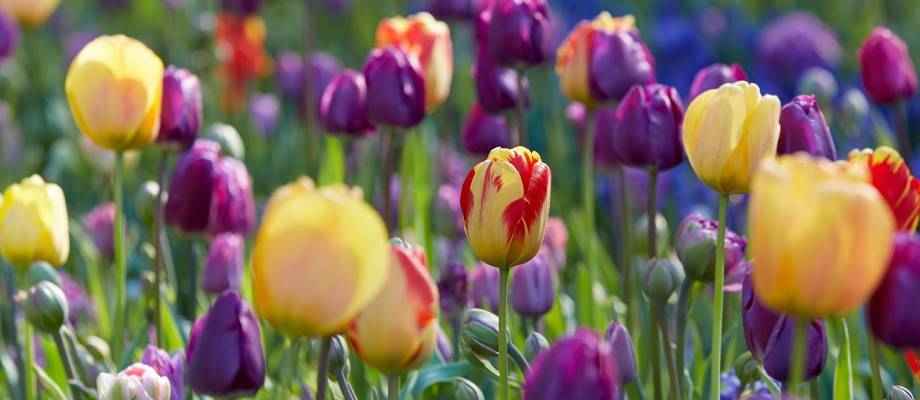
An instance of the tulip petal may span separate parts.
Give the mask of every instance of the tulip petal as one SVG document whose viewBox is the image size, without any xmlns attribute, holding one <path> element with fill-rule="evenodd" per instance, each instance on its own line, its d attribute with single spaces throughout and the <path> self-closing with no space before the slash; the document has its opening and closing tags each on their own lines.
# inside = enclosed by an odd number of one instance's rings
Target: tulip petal
<svg viewBox="0 0 920 400">
<path fill-rule="evenodd" d="M 761 161 L 766 157 L 771 157 L 775 155 L 780 133 L 779 118 L 781 107 L 778 99 L 774 96 L 765 96 L 759 100 L 755 99 L 752 104 L 749 94 L 746 99 L 748 105 L 752 106 L 742 129 L 739 143 L 732 153 L 727 164 L 726 173 L 723 177 L 721 188 L 730 193 L 745 193 L 750 185 L 751 177 Z M 746 90 L 747 95 L 752 91 Z"/>
</svg>

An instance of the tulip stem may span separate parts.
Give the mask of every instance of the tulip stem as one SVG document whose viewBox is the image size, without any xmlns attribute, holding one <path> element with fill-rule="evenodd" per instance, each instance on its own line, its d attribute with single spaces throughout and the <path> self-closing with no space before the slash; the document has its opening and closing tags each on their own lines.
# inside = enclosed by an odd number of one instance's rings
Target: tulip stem
<svg viewBox="0 0 920 400">
<path fill-rule="evenodd" d="M 631 218 L 624 167 L 618 166 L 616 169 L 616 187 L 618 187 L 618 204 L 620 211 L 620 232 L 621 249 L 620 260 L 623 277 L 623 296 L 626 307 L 626 321 L 630 332 L 637 332 L 638 326 L 637 318 L 638 314 L 634 308 L 636 306 L 633 293 L 634 281 L 632 263 Z"/>
<path fill-rule="evenodd" d="M 649 170 L 649 175 L 647 203 L 647 229 L 648 251 L 649 262 L 658 256 L 657 242 L 657 181 L 658 173 L 657 168 L 653 166 Z"/>
<path fill-rule="evenodd" d="M 393 235 L 398 231 L 399 218 L 398 207 L 394 208 L 392 203 L 391 188 L 393 178 L 396 169 L 396 165 L 400 159 L 401 142 L 397 126 L 392 126 L 382 136 L 383 162 L 383 176 L 382 195 L 383 209 L 381 213 L 383 217 L 390 234 Z"/>
<path fill-rule="evenodd" d="M 787 390 L 792 393 L 798 393 L 798 386 L 803 381 L 806 361 L 805 352 L 806 331 L 808 324 L 808 320 L 798 317 L 794 317 L 794 330 L 791 366 L 790 378 Z"/>
<path fill-rule="evenodd" d="M 589 109 L 586 114 L 586 125 L 584 131 L 584 141 L 582 150 L 583 162 L 583 201 L 585 224 L 585 243 L 586 249 L 585 262 L 588 272 L 589 284 L 588 288 L 590 301 L 583 305 L 587 310 L 587 321 L 583 322 L 590 327 L 595 327 L 595 313 L 594 286 L 597 279 L 597 267 L 595 257 L 595 231 L 594 176 L 594 131 L 593 127 L 594 113 Z"/>
<path fill-rule="evenodd" d="M 163 150 L 159 160 L 158 173 L 158 187 L 154 209 L 154 245 L 155 249 L 153 295 L 154 306 L 155 346 L 162 347 L 162 307 L 161 290 L 164 250 L 162 237 L 163 233 L 163 194 L 166 183 L 166 172 L 169 155 L 167 150 Z"/>
<path fill-rule="evenodd" d="M 670 393 L 669 398 L 676 399 L 682 399 L 683 395 L 680 388 L 680 381 L 675 362 L 672 345 L 668 334 L 666 317 L 662 309 L 662 305 L 653 305 L 652 319 L 657 322 L 666 363 L 670 382 Z"/>
<path fill-rule="evenodd" d="M 328 368 L 332 337 L 328 336 L 322 339 L 319 357 L 319 363 L 317 372 L 316 399 L 319 400 L 324 400 L 326 395 L 328 382 Z"/>
<path fill-rule="evenodd" d="M 68 379 L 68 385 L 71 389 L 72 395 L 75 400 L 83 400 L 82 392 L 73 388 L 73 385 L 82 383 L 77 375 L 74 361 L 70 351 L 63 338 L 62 331 L 63 327 L 57 330 L 52 336 L 63 362 L 66 375 Z"/>
<path fill-rule="evenodd" d="M 22 329 L 22 355 L 23 373 L 20 377 L 20 383 L 23 387 L 23 395 L 25 400 L 34 400 L 36 397 L 36 377 L 34 367 L 34 356 L 33 327 L 28 321 L 24 321 L 21 325 Z M 17 270 L 17 275 L 20 287 L 25 290 L 29 287 L 29 282 L 28 267 L 22 267 Z"/>
<path fill-rule="evenodd" d="M 336 377 L 337 383 L 346 400 L 357 400 L 356 395 L 345 373 L 344 369 L 340 369 L 340 370 L 336 372 Z"/>
<path fill-rule="evenodd" d="M 655 400 L 662 400 L 663 394 L 661 371 L 660 363 L 661 359 L 661 350 L 660 348 L 661 342 L 659 338 L 659 330 L 656 321 L 657 316 L 656 305 L 652 305 L 652 314 L 650 321 L 650 331 L 651 354 L 649 355 L 651 363 L 652 374 L 653 392 Z"/>
<path fill-rule="evenodd" d="M 508 361 L 508 299 L 510 280 L 510 267 L 500 267 L 500 293 L 499 316 L 499 327 L 498 338 L 500 385 L 499 400 L 510 400 Z"/>
<path fill-rule="evenodd" d="M 7 265 L 4 269 L 5 273 L 4 280 L 8 305 L 9 307 L 9 314 L 4 313 L 4 328 L 10 330 L 5 332 L 4 339 L 13 343 L 13 355 L 16 361 L 16 366 L 20 379 L 25 375 L 25 367 L 22 344 L 17 336 L 15 319 L 17 314 L 16 291 L 16 274 L 12 265 Z M 15 383 L 7 379 L 7 383 L 10 389 L 11 398 L 16 397 L 23 398 L 25 386 L 20 384 L 18 388 Z M 18 396 L 13 393 L 18 391 Z"/>
<path fill-rule="evenodd" d="M 691 289 L 694 284 L 691 280 L 685 280 L 681 287 L 678 296 L 677 313 L 676 352 L 676 366 L 679 377 L 678 387 L 682 395 L 687 393 L 684 390 L 684 382 L 683 378 L 685 370 L 685 361 L 686 329 L 691 301 Z"/>
<path fill-rule="evenodd" d="M 714 294 L 712 322 L 713 326 L 711 339 L 712 341 L 710 388 L 711 399 L 716 400 L 720 399 L 721 369 L 724 296 L 723 288 L 724 284 L 725 256 L 725 249 L 724 244 L 726 233 L 726 217 L 729 198 L 727 194 L 720 194 L 718 211 L 719 217 L 719 224 L 718 228 L 714 277 L 715 282 L 713 289 Z"/>
<path fill-rule="evenodd" d="M 854 392 L 853 384 L 852 365 L 852 359 L 850 338 L 848 324 L 846 318 L 838 318 L 839 327 L 839 331 L 842 336 L 838 356 L 838 365 L 843 365 L 843 371 L 841 372 L 839 367 L 836 373 L 841 374 L 845 381 L 843 385 L 835 385 L 835 389 L 834 398 L 850 398 Z M 837 393 L 837 387 L 841 387 L 842 392 Z M 834 378 L 837 379 L 837 374 Z"/>
<path fill-rule="evenodd" d="M 400 379 L 399 375 L 392 374 L 387 376 L 388 390 L 388 400 L 397 400 L 401 397 L 399 395 L 400 385 Z"/>
<path fill-rule="evenodd" d="M 871 386 L 872 400 L 883 400 L 882 390 L 883 386 L 881 376 L 881 372 L 879 360 L 879 356 L 880 350 L 878 342 L 873 335 L 868 335 L 869 346 L 868 350 L 869 354 L 872 373 Z"/>
<path fill-rule="evenodd" d="M 120 360 L 124 358 L 122 345 L 126 328 L 126 305 L 127 301 L 126 288 L 127 271 L 125 241 L 125 219 L 123 207 L 123 195 L 122 191 L 123 179 L 123 153 L 118 150 L 115 154 L 115 159 L 112 184 L 113 198 L 115 209 L 114 229 L 113 233 L 115 265 L 115 306 L 114 321 L 112 327 L 112 360 Z"/>
</svg>

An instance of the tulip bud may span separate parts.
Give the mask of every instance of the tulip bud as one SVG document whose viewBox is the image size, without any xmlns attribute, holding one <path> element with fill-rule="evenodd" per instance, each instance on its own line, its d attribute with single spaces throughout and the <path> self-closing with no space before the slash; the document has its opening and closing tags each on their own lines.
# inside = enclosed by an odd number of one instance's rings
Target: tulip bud
<svg viewBox="0 0 920 400">
<path fill-rule="evenodd" d="M 202 113 L 202 97 L 200 84 L 197 76 L 185 69 L 169 66 L 164 73 L 163 82 L 162 108 L 160 118 L 160 130 L 156 141 L 163 143 L 174 143 L 186 148 L 192 145 L 201 127 Z"/>
<path fill-rule="evenodd" d="M 638 377 L 638 372 L 636 364 L 636 358 L 632 340 L 627 328 L 621 323 L 614 321 L 608 327 L 605 335 L 605 339 L 610 345 L 613 359 L 617 368 L 617 372 L 620 384 L 623 385 L 634 382 Z"/>
<path fill-rule="evenodd" d="M 896 348 L 905 350 L 920 347 L 920 337 L 916 334 L 920 329 L 920 316 L 912 305 L 917 294 L 915 289 L 920 283 L 920 238 L 909 233 L 901 233 L 895 237 L 893 253 L 884 277 L 872 296 L 867 307 L 867 319 L 872 332 L 881 341 Z"/>
<path fill-rule="evenodd" d="M 708 219 L 697 213 L 690 213 L 682 222 L 678 230 L 676 240 L 676 253 L 682 263 L 689 278 L 701 282 L 712 282 L 714 278 L 715 255 L 717 247 L 718 221 Z M 746 240 L 732 231 L 727 229 L 725 233 L 725 276 L 731 275 L 733 271 L 744 258 L 746 244 Z"/>
<path fill-rule="evenodd" d="M 497 0 L 492 2 L 492 6 L 482 11 L 490 13 L 487 35 L 484 41 L 480 41 L 479 46 L 487 46 L 495 60 L 504 65 L 535 65 L 543 63 L 548 58 L 549 48 L 548 41 L 550 37 L 549 7 L 544 0 Z"/>
<path fill-rule="evenodd" d="M 445 315 L 454 316 L 461 312 L 467 307 L 469 298 L 469 278 L 466 268 L 463 264 L 456 262 L 448 262 L 442 270 L 437 283 L 440 301 L 440 309 Z"/>
<path fill-rule="evenodd" d="M 644 256 L 648 255 L 648 217 L 645 212 L 637 219 L 633 229 L 633 236 L 632 241 L 633 247 L 633 251 L 637 254 Z M 669 229 L 667 221 L 663 215 L 656 213 L 655 219 L 656 235 L 656 247 L 658 248 L 656 254 L 661 255 L 667 253 L 669 246 Z"/>
<path fill-rule="evenodd" d="M 184 397 L 184 385 L 183 387 L 185 358 L 183 352 L 177 352 L 174 356 L 170 356 L 168 353 L 153 346 L 148 346 L 144 352 L 142 358 L 142 363 L 154 369 L 158 375 L 165 377 L 169 380 L 171 388 L 171 395 L 170 400 L 182 400 Z"/>
<path fill-rule="evenodd" d="M 526 106 L 528 102 L 528 87 L 526 78 L 522 79 L 518 74 L 518 71 L 512 68 L 498 65 L 487 50 L 480 47 L 477 52 L 472 74 L 475 84 L 478 104 L 487 112 L 493 114 L 516 108 L 521 101 Z M 488 15 L 486 12 L 481 15 Z"/>
<path fill-rule="evenodd" d="M 202 274 L 201 285 L 204 292 L 216 295 L 228 290 L 238 291 L 242 275 L 244 260 L 244 244 L 243 239 L 239 234 L 225 233 L 217 236 L 212 240 Z"/>
<path fill-rule="evenodd" d="M 414 58 L 407 56 L 405 52 L 396 47 L 376 48 L 366 61 L 363 72 L 367 88 L 367 98 L 369 119 L 377 124 L 397 126 L 404 128 L 409 128 L 418 124 L 425 117 L 425 81 L 421 71 Z"/>
<path fill-rule="evenodd" d="M 901 38 L 885 27 L 876 27 L 859 49 L 860 75 L 867 93 L 877 103 L 886 104 L 908 98 L 916 93 L 918 85 L 918 78 L 906 44 Z"/>
<path fill-rule="evenodd" d="M 135 211 L 136 211 L 140 219 L 147 225 L 152 225 L 157 205 L 157 197 L 159 190 L 159 186 L 157 182 L 153 181 L 145 181 L 135 195 L 134 202 Z M 165 192 L 164 196 L 163 200 L 165 200 Z"/>
<path fill-rule="evenodd" d="M 265 138 L 269 137 L 274 133 L 278 126 L 281 110 L 281 106 L 277 97 L 272 94 L 259 94 L 253 96 L 250 101 L 249 110 L 250 119 L 252 123 L 257 129 L 260 134 Z"/>
<path fill-rule="evenodd" d="M 838 90 L 838 84 L 833 74 L 825 68 L 816 67 L 807 70 L 799 80 L 798 89 L 798 93 L 808 94 L 812 94 L 818 99 L 820 104 L 826 106 L 835 98 Z"/>
<path fill-rule="evenodd" d="M 797 152 L 804 152 L 816 157 L 823 157 L 833 161 L 836 157 L 836 151 L 831 133 L 820 107 L 814 96 L 808 95 L 801 95 L 796 97 L 782 108 L 779 120 L 781 129 L 777 147 L 778 154 L 791 154 Z"/>
<path fill-rule="evenodd" d="M 465 312 L 461 334 L 461 339 L 468 349 L 474 354 L 480 357 L 494 357 L 498 355 L 498 341 L 499 321 L 496 315 L 482 309 L 472 308 Z"/>
<path fill-rule="evenodd" d="M 760 378 L 759 363 L 752 355 L 750 351 L 746 351 L 737 358 L 734 363 L 734 370 L 738 377 L 742 386 L 745 386 L 756 381 Z"/>
<path fill-rule="evenodd" d="M 350 364 L 348 347 L 344 337 L 340 335 L 332 336 L 328 362 L 329 368 L 329 378 L 335 380 L 339 374 L 346 377 L 350 374 Z"/>
<path fill-rule="evenodd" d="M 243 161 L 245 154 L 245 146 L 237 129 L 231 125 L 220 123 L 215 123 L 208 128 L 202 137 L 210 140 L 218 144 L 221 152 L 226 155 Z"/>
<path fill-rule="evenodd" d="M 98 376 L 96 386 L 99 400 L 149 399 L 154 400 L 170 400 L 172 391 L 170 381 L 165 377 L 159 375 L 153 368 L 137 362 L 117 374 L 102 373 Z"/>
<path fill-rule="evenodd" d="M 116 210 L 114 203 L 108 202 L 97 206 L 82 218 L 82 224 L 86 232 L 92 240 L 100 254 L 107 260 L 111 260 L 114 254 L 113 228 Z"/>
<path fill-rule="evenodd" d="M 691 85 L 689 99 L 692 100 L 704 92 L 711 89 L 716 89 L 724 84 L 739 81 L 746 81 L 748 77 L 745 71 L 740 65 L 736 64 L 729 65 L 717 63 L 704 68 L 697 72 Z"/>
<path fill-rule="evenodd" d="M 500 270 L 480 262 L 473 270 L 470 275 L 470 281 L 469 298 L 473 306 L 495 312 L 498 312 L 500 288 Z"/>
<path fill-rule="evenodd" d="M 527 336 L 525 343 L 525 355 L 528 360 L 532 361 L 543 351 L 550 347 L 548 340 L 540 333 L 534 330 Z"/>
<path fill-rule="evenodd" d="M 506 121 L 505 116 L 500 114 L 490 115 L 483 111 L 479 104 L 474 103 L 471 109 L 463 128 L 462 137 L 462 141 L 464 148 L 468 153 L 481 156 L 487 155 L 494 147 L 506 147 L 511 145 L 511 130 Z"/>
<path fill-rule="evenodd" d="M 556 272 L 545 254 L 539 253 L 533 259 L 512 270 L 512 278 L 510 294 L 512 308 L 521 315 L 534 319 L 538 319 L 551 310 L 555 301 L 556 293 Z"/>
<path fill-rule="evenodd" d="M 609 147 L 603 151 L 610 152 L 614 160 L 619 164 L 637 168 L 655 167 L 659 172 L 673 168 L 683 161 L 684 153 L 681 137 L 681 128 L 684 112 L 682 103 L 675 88 L 658 84 L 651 84 L 642 86 L 636 85 L 629 90 L 614 112 L 612 109 L 603 109 L 597 115 L 596 130 L 598 136 L 609 136 L 606 140 L 598 140 Z"/>
<path fill-rule="evenodd" d="M 355 136 L 362 136 L 372 131 L 373 126 L 368 119 L 367 98 L 367 93 L 363 75 L 351 70 L 345 70 L 332 80 L 327 86 L 319 106 L 319 119 L 325 129 L 330 132 L 347 134 Z"/>
<path fill-rule="evenodd" d="M 66 298 L 64 294 L 58 286 L 50 282 L 42 282 L 30 288 L 28 292 L 24 307 L 25 314 L 29 322 L 41 332 L 49 334 L 55 334 L 61 327 L 68 318 L 68 306 Z"/>
<path fill-rule="evenodd" d="M 914 400 L 915 398 L 908 388 L 898 385 L 893 385 L 888 391 L 888 400 Z"/>
<path fill-rule="evenodd" d="M 556 400 L 565 398 L 580 399 L 613 400 L 620 398 L 620 386 L 617 369 L 610 346 L 595 333 L 586 329 L 578 329 L 574 334 L 558 341 L 549 349 L 543 352 L 535 359 L 526 375 L 523 388 L 523 400 Z"/>
<path fill-rule="evenodd" d="M 685 275 L 682 264 L 675 256 L 670 256 L 665 258 L 656 258 L 648 261 L 642 274 L 643 292 L 652 300 L 661 303 L 666 302 L 671 295 L 678 289 L 685 279 Z"/>
<path fill-rule="evenodd" d="M 37 174 L 5 188 L 0 205 L 0 252 L 7 262 L 17 267 L 26 267 L 35 261 L 45 261 L 56 266 L 64 264 L 69 254 L 70 242 L 68 226 L 69 222 L 64 193 L 58 185 L 46 182 Z"/>
<path fill-rule="evenodd" d="M 425 110 L 430 113 L 446 100 L 450 90 L 453 71 L 453 51 L 449 27 L 446 23 L 437 20 L 430 14 L 423 12 L 407 17 L 395 17 L 382 20 L 376 30 L 376 47 L 381 48 L 392 46 L 398 47 L 416 60 L 424 78 L 425 98 Z"/>
<path fill-rule="evenodd" d="M 49 282 L 60 287 L 61 285 L 61 277 L 57 270 L 47 262 L 39 261 L 31 264 L 28 270 L 29 274 L 29 285 L 36 285 L 42 282 Z"/>
<path fill-rule="evenodd" d="M 14 54 L 19 43 L 19 38 L 20 34 L 18 26 L 8 13 L 0 9 L 0 62 L 4 62 Z"/>
</svg>

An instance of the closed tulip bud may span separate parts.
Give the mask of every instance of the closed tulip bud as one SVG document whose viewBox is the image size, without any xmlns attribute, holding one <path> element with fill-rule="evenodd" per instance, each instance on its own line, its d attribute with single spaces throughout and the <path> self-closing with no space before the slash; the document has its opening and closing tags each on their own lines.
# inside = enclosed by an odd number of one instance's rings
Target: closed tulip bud
<svg viewBox="0 0 920 400">
<path fill-rule="evenodd" d="M 826 158 L 832 161 L 836 159 L 836 151 L 830 130 L 818 103 L 815 97 L 810 95 L 801 95 L 796 97 L 782 108 L 780 116 L 780 135 L 777 148 L 777 154 L 790 154 L 798 152 L 804 152 L 813 156 Z"/>
<path fill-rule="evenodd" d="M 795 320 L 791 316 L 775 313 L 760 301 L 760 296 L 750 278 L 745 280 L 742 296 L 742 322 L 747 345 L 753 357 L 762 362 L 767 373 L 775 379 L 785 382 L 790 378 L 794 336 Z M 815 320 L 808 323 L 805 342 L 805 379 L 809 380 L 819 375 L 823 369 L 827 353 L 827 337 L 823 320 Z"/>
<path fill-rule="evenodd" d="M 436 20 L 430 13 L 424 12 L 407 17 L 395 17 L 382 20 L 376 30 L 376 47 L 381 48 L 395 45 L 417 60 L 424 79 L 426 111 L 430 113 L 445 101 L 450 91 L 453 69 L 453 55 L 452 44 L 449 27 L 446 23 Z"/>
<path fill-rule="evenodd" d="M 468 349 L 474 354 L 480 357 L 494 357 L 498 355 L 498 342 L 499 320 L 495 314 L 481 309 L 473 308 L 466 311 L 463 319 L 461 335 L 461 339 Z"/>
<path fill-rule="evenodd" d="M 154 219 L 154 215 L 156 211 L 157 203 L 157 197 L 159 190 L 159 184 L 154 181 L 145 181 L 135 195 L 134 200 L 134 206 L 137 213 L 141 220 L 146 224 L 151 225 Z M 164 192 L 163 200 L 167 199 Z"/>
<path fill-rule="evenodd" d="M 327 131 L 355 136 L 362 136 L 372 131 L 374 127 L 368 119 L 367 98 L 367 92 L 363 75 L 352 70 L 345 70 L 332 80 L 327 86 L 320 103 L 319 120 Z"/>
<path fill-rule="evenodd" d="M 525 341 L 525 355 L 528 360 L 532 361 L 543 351 L 550 347 L 548 340 L 540 333 L 536 331 L 531 331 Z"/>
<path fill-rule="evenodd" d="M 748 75 L 741 66 L 737 64 L 728 65 L 717 63 L 704 68 L 697 72 L 691 85 L 689 95 L 690 100 L 694 99 L 700 94 L 711 89 L 716 89 L 726 83 L 730 83 L 738 81 L 748 81 Z"/>
<path fill-rule="evenodd" d="M 161 376 L 151 367 L 137 362 L 116 374 L 100 373 L 96 381 L 96 390 L 98 394 L 98 400 L 121 400 L 134 399 L 171 400 L 171 386 L 168 378 Z"/>
<path fill-rule="evenodd" d="M 426 256 L 422 248 L 411 245 L 396 239 L 391 246 L 392 252 L 388 274 L 383 288 L 350 325 L 348 337 L 357 355 L 369 365 L 387 374 L 406 372 L 417 368 L 431 357 L 435 348 L 438 326 L 438 295 L 437 288 L 428 273 Z"/>
<path fill-rule="evenodd" d="M 681 125 L 683 121 L 684 108 L 675 88 L 658 84 L 651 84 L 643 86 L 633 86 L 616 109 L 603 109 L 597 113 L 596 132 L 598 136 L 609 136 L 604 140 L 598 140 L 603 145 L 607 145 L 613 159 L 619 164 L 639 168 L 648 168 L 653 167 L 660 171 L 671 169 L 683 161 L 684 151 L 681 139 Z"/>
<path fill-rule="evenodd" d="M 465 150 L 471 154 L 482 156 L 487 155 L 494 147 L 506 147 L 511 145 L 511 129 L 508 124 L 504 115 L 499 114 L 491 115 L 487 113 L 478 104 L 474 102 L 463 128 L 462 137 L 462 143 Z"/>
<path fill-rule="evenodd" d="M 339 375 L 347 377 L 350 372 L 350 366 L 348 346 L 346 343 L 346 339 L 340 335 L 335 335 L 331 340 L 329 354 L 329 379 L 335 380 Z"/>
<path fill-rule="evenodd" d="M 25 267 L 36 261 L 44 261 L 56 266 L 62 265 L 67 260 L 70 247 L 69 243 L 68 215 L 63 191 L 58 185 L 45 182 L 39 175 L 34 175 L 8 187 L 0 199 L 0 252 L 6 261 L 14 266 Z"/>
<path fill-rule="evenodd" d="M 898 385 L 893 385 L 888 391 L 888 400 L 914 400 L 915 398 L 908 388 Z"/>
<path fill-rule="evenodd" d="M 610 99 L 620 100 L 632 86 L 648 84 L 655 82 L 654 60 L 651 53 L 639 37 L 634 21 L 634 17 L 630 15 L 614 18 L 607 12 L 603 12 L 591 21 L 582 21 L 569 35 L 560 47 L 557 54 L 556 69 L 563 92 L 569 99 L 591 106 Z"/>
<path fill-rule="evenodd" d="M 383 287 L 390 269 L 391 253 L 387 238 L 387 231 L 379 214 L 363 200 L 360 191 L 339 185 L 316 188 L 309 178 L 302 178 L 276 190 L 267 204 L 255 242 L 252 255 L 253 293 L 258 314 L 286 335 L 316 337 L 342 333 L 361 310 L 369 304 Z"/>
<path fill-rule="evenodd" d="M 750 255 L 757 264 L 753 271 L 754 290 L 762 302 L 770 309 L 800 317 L 814 318 L 844 315 L 856 309 L 866 301 L 881 279 L 889 260 L 895 229 L 895 221 L 884 200 L 870 184 L 867 168 L 861 163 L 839 164 L 801 154 L 795 154 L 765 161 L 752 184 L 748 219 Z M 847 276 L 842 280 L 828 280 L 827 276 Z M 806 206 L 820 204 L 818 208 Z"/>
<path fill-rule="evenodd" d="M 748 193 L 752 175 L 763 159 L 772 157 L 776 152 L 780 129 L 779 125 L 780 103 L 776 97 L 770 95 L 762 96 L 758 85 L 742 81 L 725 84 L 717 89 L 706 91 L 694 99 L 687 108 L 683 125 L 683 143 L 689 162 L 696 174 L 706 185 L 723 194 Z"/>
<path fill-rule="evenodd" d="M 215 123 L 208 128 L 202 138 L 207 139 L 219 144 L 219 148 L 222 153 L 228 156 L 235 158 L 239 160 L 243 160 L 245 156 L 245 146 L 237 129 L 231 125 L 220 123 Z"/>
<path fill-rule="evenodd" d="M 556 271 L 545 254 L 539 254 L 531 260 L 514 269 L 512 273 L 511 292 L 510 297 L 512 308 L 518 313 L 526 317 L 537 319 L 549 312 L 555 302 L 556 294 Z"/>
<path fill-rule="evenodd" d="M 29 27 L 36 27 L 44 23 L 58 7 L 60 0 L 4 0 L 0 2 L 0 8 L 8 14 L 16 18 L 22 24 Z"/>
<path fill-rule="evenodd" d="M 637 220 L 633 229 L 633 236 L 632 241 L 634 254 L 648 255 L 648 231 L 649 227 L 647 214 L 643 213 Z M 668 223 L 664 216 L 660 214 L 656 214 L 655 218 L 656 240 L 657 254 L 659 255 L 667 253 L 669 246 L 669 238 L 670 236 Z"/>
<path fill-rule="evenodd" d="M 121 151 L 140 148 L 154 141 L 160 128 L 160 117 L 163 87 L 164 66 L 159 57 L 142 43 L 134 39 L 121 35 L 111 36 L 101 36 L 88 43 L 73 60 L 68 71 L 65 83 L 65 90 L 72 114 L 81 132 L 92 140 L 95 144 L 110 150 Z"/>
<path fill-rule="evenodd" d="M 523 400 L 543 400 L 567 398 L 580 399 L 613 400 L 620 398 L 620 386 L 617 369 L 611 347 L 594 332 L 586 329 L 579 329 L 573 334 L 556 342 L 552 347 L 538 356 L 534 361 L 526 375 L 523 390 Z"/>
<path fill-rule="evenodd" d="M 244 241 L 240 235 L 232 233 L 225 233 L 217 236 L 212 240 L 202 274 L 201 285 L 205 292 L 216 295 L 228 290 L 239 291 L 244 261 Z"/>
<path fill-rule="evenodd" d="M 648 261 L 642 272 L 642 290 L 651 300 L 661 304 L 667 301 L 673 293 L 679 289 L 685 278 L 685 273 L 682 265 L 676 257 L 671 256 L 664 258 L 656 258 Z"/>
<path fill-rule="evenodd" d="M 371 54 L 365 64 L 363 71 L 367 88 L 368 113 L 371 121 L 379 124 L 410 128 L 421 122 L 425 115 L 425 82 L 423 74 L 415 59 L 396 47 L 376 48 Z"/>
<path fill-rule="evenodd" d="M 522 79 L 518 76 L 518 71 L 512 68 L 498 65 L 486 50 L 479 49 L 473 68 L 473 77 L 475 84 L 478 104 L 488 113 L 494 114 L 517 107 L 520 101 L 526 106 L 528 102 L 528 87 L 526 78 Z"/>
<path fill-rule="evenodd" d="M 908 98 L 915 94 L 918 86 L 918 78 L 906 44 L 901 38 L 885 27 L 876 27 L 864 42 L 859 50 L 860 72 L 863 85 L 871 98 L 877 103 L 886 104 Z"/>
<path fill-rule="evenodd" d="M 500 274 L 497 269 L 483 263 L 479 263 L 473 270 L 470 275 L 469 299 L 474 307 L 485 309 L 490 311 L 497 312 L 499 304 L 499 294 Z"/>
<path fill-rule="evenodd" d="M 474 253 L 481 261 L 500 268 L 509 268 L 523 263 L 533 258 L 541 246 L 550 203 L 551 172 L 549 166 L 543 163 L 538 153 L 519 146 L 513 149 L 497 148 L 491 151 L 488 158 L 475 166 L 467 175 L 461 188 L 461 206 L 467 238 Z"/>
<path fill-rule="evenodd" d="M 183 352 L 179 352 L 171 357 L 168 353 L 153 346 L 148 346 L 144 352 L 142 358 L 142 363 L 154 369 L 158 375 L 165 377 L 169 380 L 171 388 L 171 395 L 170 400 L 182 400 L 184 397 L 184 374 L 185 358 Z"/>
<path fill-rule="evenodd" d="M 481 11 L 490 13 L 489 22 L 486 37 L 479 42 L 479 46 L 487 46 L 492 56 L 499 64 L 508 65 L 533 65 L 542 64 L 549 56 L 550 23 L 549 18 L 549 7 L 544 0 L 496 0 L 491 2 L 491 6 Z"/>
<path fill-rule="evenodd" d="M 68 318 L 68 305 L 67 300 L 62 290 L 56 284 L 49 282 L 40 282 L 28 290 L 26 299 L 24 303 L 24 311 L 29 323 L 33 325 L 38 331 L 48 334 L 56 334 Z"/>
<path fill-rule="evenodd" d="M 877 189 L 888 205 L 894 216 L 896 229 L 900 231 L 914 231 L 920 219 L 920 180 L 912 176 L 909 167 L 897 151 L 887 146 L 882 146 L 874 150 L 868 149 L 850 151 L 850 163 L 865 165 L 869 171 L 871 184 Z"/>
<path fill-rule="evenodd" d="M 702 282 L 712 282 L 714 278 L 715 255 L 717 247 L 719 221 L 708 219 L 698 213 L 690 213 L 682 222 L 677 232 L 675 249 L 678 257 L 684 266 L 686 274 L 690 279 Z M 726 276 L 731 275 L 733 270 L 743 261 L 746 247 L 746 239 L 726 228 L 724 245 L 725 253 L 725 270 Z"/>
<path fill-rule="evenodd" d="M 271 136 L 276 130 L 278 126 L 281 112 L 281 105 L 277 97 L 272 94 L 259 94 L 252 97 L 249 106 L 249 115 L 252 123 L 261 135 L 266 138 Z"/>
<path fill-rule="evenodd" d="M 449 316 L 456 315 L 461 312 L 467 307 L 469 300 L 469 277 L 466 268 L 462 263 L 454 262 L 448 262 L 441 271 L 437 284 L 440 301 L 440 308 L 443 313 Z"/>
<path fill-rule="evenodd" d="M 206 314 L 198 319 L 192 327 L 186 348 L 187 366 L 186 378 L 188 386 L 197 394 L 215 397 L 225 397 L 248 396 L 255 394 L 263 385 L 265 378 L 265 359 L 263 353 L 259 322 L 249 307 L 236 292 L 228 291 L 218 297 Z"/>
<path fill-rule="evenodd" d="M 197 76 L 185 69 L 169 66 L 164 73 L 163 80 L 162 108 L 160 119 L 160 131 L 157 137 L 157 142 L 168 143 L 174 143 L 186 148 L 192 144 L 197 136 L 201 127 L 202 113 L 202 94 L 199 80 Z"/>
<path fill-rule="evenodd" d="M 820 104 L 827 106 L 831 100 L 835 98 L 838 90 L 838 85 L 833 73 L 824 68 L 818 67 L 814 67 L 805 72 L 799 81 L 798 88 L 798 93 L 811 94 L 818 99 Z"/>
<path fill-rule="evenodd" d="M 873 334 L 883 342 L 898 349 L 910 349 L 920 347 L 920 338 L 917 334 L 920 330 L 920 318 L 913 304 L 917 294 L 915 289 L 920 283 L 920 238 L 906 233 L 896 235 L 892 257 L 884 277 L 872 296 L 867 307 L 867 319 Z"/>
<path fill-rule="evenodd" d="M 44 261 L 38 261 L 30 265 L 28 271 L 28 281 L 30 285 L 36 285 L 42 282 L 49 282 L 61 287 L 62 283 L 61 274 L 50 264 Z"/>
<path fill-rule="evenodd" d="M 621 323 L 614 321 L 608 327 L 605 335 L 605 339 L 610 346 L 613 359 L 617 368 L 618 379 L 621 385 L 625 385 L 634 382 L 638 377 L 638 372 L 636 364 L 636 358 L 632 340 L 627 328 Z"/>
<path fill-rule="evenodd" d="M 111 260 L 114 254 L 113 228 L 116 211 L 114 203 L 108 202 L 97 206 L 82 218 L 82 224 L 86 232 L 90 237 L 101 255 L 105 258 Z"/>
<path fill-rule="evenodd" d="M 8 13 L 0 9 L 0 62 L 6 61 L 8 59 L 15 53 L 17 46 L 18 48 L 20 34 L 18 26 Z"/>
</svg>

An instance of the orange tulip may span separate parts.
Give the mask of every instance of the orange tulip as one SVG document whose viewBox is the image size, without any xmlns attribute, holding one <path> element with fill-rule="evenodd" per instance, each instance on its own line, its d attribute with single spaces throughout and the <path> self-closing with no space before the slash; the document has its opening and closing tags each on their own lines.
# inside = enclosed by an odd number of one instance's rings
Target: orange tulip
<svg viewBox="0 0 920 400">
<path fill-rule="evenodd" d="M 415 57 L 421 67 L 425 79 L 426 101 L 426 111 L 430 112 L 439 106 L 448 96 L 451 84 L 453 69 L 452 43 L 448 25 L 425 12 L 406 17 L 394 17 L 381 21 L 377 28 L 376 35 L 376 47 L 381 48 L 392 46 L 398 47 L 411 56 Z"/>
</svg>

